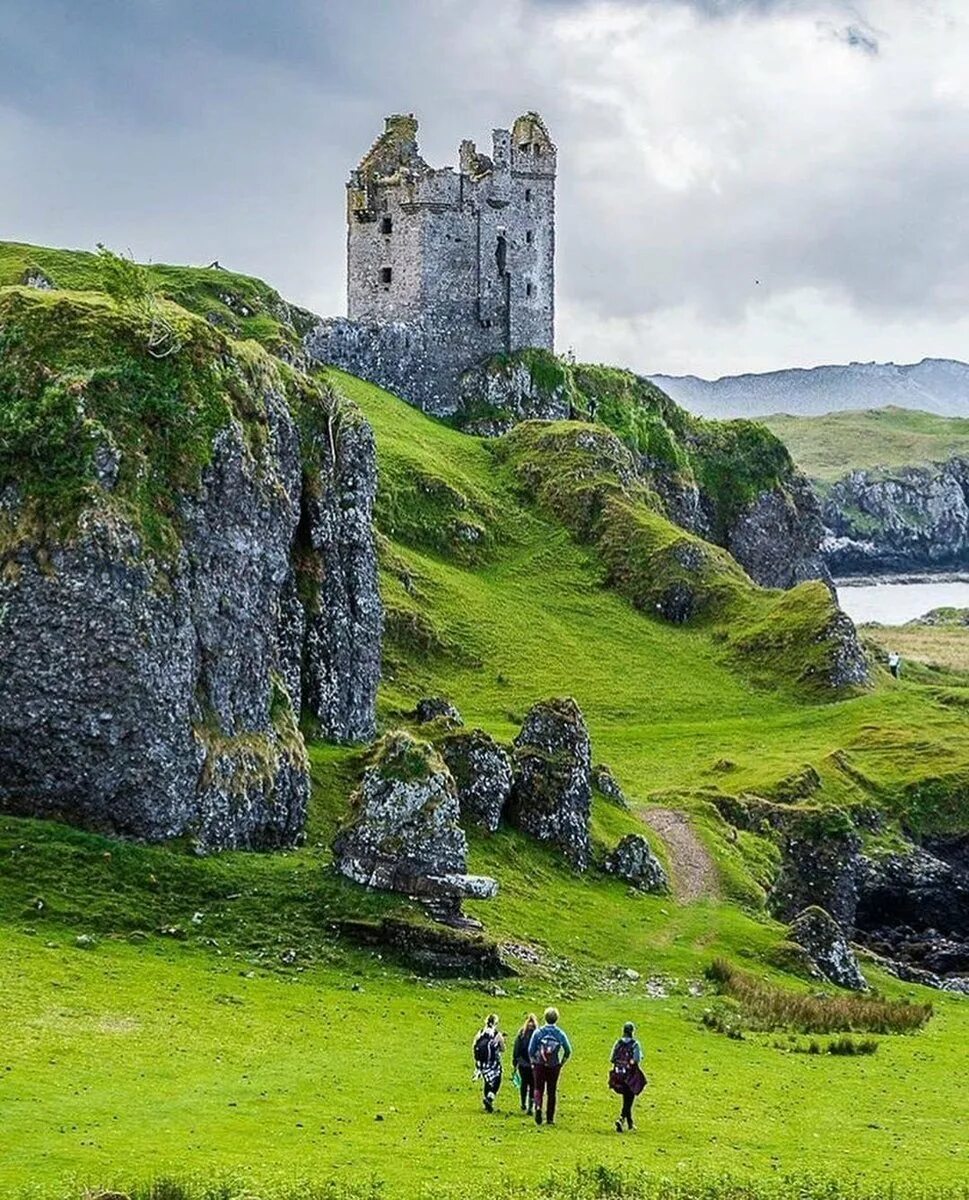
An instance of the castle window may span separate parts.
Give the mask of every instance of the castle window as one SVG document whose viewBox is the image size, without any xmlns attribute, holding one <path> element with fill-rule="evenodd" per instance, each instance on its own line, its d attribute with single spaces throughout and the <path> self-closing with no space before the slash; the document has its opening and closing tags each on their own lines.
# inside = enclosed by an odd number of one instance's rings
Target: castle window
<svg viewBox="0 0 969 1200">
<path fill-rule="evenodd" d="M 534 285 L 530 282 L 526 282 L 526 297 L 532 297 L 534 293 Z"/>
<path fill-rule="evenodd" d="M 381 223 L 381 233 L 385 235 L 390 235 L 392 232 L 392 218 L 389 216 L 383 216 Z"/>
<path fill-rule="evenodd" d="M 533 230 L 526 230 L 525 237 L 526 244 L 533 244 Z"/>
<path fill-rule="evenodd" d="M 526 188 L 525 190 L 524 197 L 526 202 L 530 202 L 532 198 L 532 188 Z"/>
<path fill-rule="evenodd" d="M 389 285 L 392 281 L 392 276 L 393 272 L 391 267 L 382 267 L 380 270 L 380 282 L 385 285 Z"/>
</svg>

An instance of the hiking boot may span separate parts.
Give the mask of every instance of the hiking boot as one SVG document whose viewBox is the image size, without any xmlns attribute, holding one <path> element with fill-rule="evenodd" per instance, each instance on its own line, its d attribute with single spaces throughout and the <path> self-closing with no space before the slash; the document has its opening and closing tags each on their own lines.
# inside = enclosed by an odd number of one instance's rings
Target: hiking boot
<svg viewBox="0 0 969 1200">
<path fill-rule="evenodd" d="M 541 1108 L 536 1107 L 534 1111 L 534 1115 L 535 1121 L 538 1126 L 542 1126 L 542 1112 Z"/>
<path fill-rule="evenodd" d="M 494 1102 L 494 1097 L 491 1093 L 484 1096 L 484 1106 L 486 1111 L 490 1113 L 493 1112 Z"/>
<path fill-rule="evenodd" d="M 618 1134 L 623 1132 L 623 1123 L 622 1119 L 615 1120 L 615 1128 Z"/>
</svg>

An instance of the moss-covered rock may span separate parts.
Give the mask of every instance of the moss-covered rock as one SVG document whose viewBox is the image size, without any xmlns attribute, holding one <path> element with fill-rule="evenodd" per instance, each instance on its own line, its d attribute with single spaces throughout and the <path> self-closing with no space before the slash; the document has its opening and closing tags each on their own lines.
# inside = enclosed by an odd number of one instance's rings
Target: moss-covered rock
<svg viewBox="0 0 969 1200">
<path fill-rule="evenodd" d="M 495 357 L 466 373 L 463 383 L 463 406 L 455 421 L 469 431 L 495 436 L 529 420 L 579 420 L 610 428 L 629 452 L 632 468 L 644 485 L 658 500 L 658 509 L 674 523 L 727 549 L 758 584 L 786 588 L 806 579 L 828 577 L 819 549 L 823 533 L 819 505 L 806 479 L 797 472 L 783 443 L 764 426 L 752 421 L 709 421 L 690 415 L 650 381 L 627 370 L 600 365 L 578 364 L 547 351 L 527 349 Z"/>
<path fill-rule="evenodd" d="M 190 834 L 204 848 L 290 844 L 303 828 L 308 790 L 307 763 L 295 720 L 302 711 L 333 738 L 360 739 L 372 734 L 380 645 L 380 609 L 371 518 L 376 472 L 372 435 L 362 417 L 317 381 L 166 300 L 147 307 L 116 301 L 102 292 L 0 286 L 0 613 L 0 804 L 12 811 L 54 816 L 123 834 L 155 839 Z M 56 259 L 44 269 L 56 285 L 68 260 Z"/>
<path fill-rule="evenodd" d="M 338 870 L 349 878 L 368 886 L 403 892 L 433 901 L 452 901 L 451 909 L 457 911 L 462 896 L 484 898 L 494 894 L 497 885 L 491 880 L 466 875 L 467 842 L 460 824 L 460 810 L 455 782 L 436 748 L 399 729 L 386 734 L 375 746 L 361 782 L 352 799 L 350 820 L 337 836 L 333 847 Z"/>
<path fill-rule="evenodd" d="M 588 863 L 590 850 L 589 822 L 591 807 L 591 755 L 588 731 L 580 709 L 573 698 L 555 698 L 536 704 L 528 713 L 514 744 L 512 789 L 507 811 L 511 823 L 523 831 L 558 848 L 577 869 L 584 870 Z"/>
</svg>

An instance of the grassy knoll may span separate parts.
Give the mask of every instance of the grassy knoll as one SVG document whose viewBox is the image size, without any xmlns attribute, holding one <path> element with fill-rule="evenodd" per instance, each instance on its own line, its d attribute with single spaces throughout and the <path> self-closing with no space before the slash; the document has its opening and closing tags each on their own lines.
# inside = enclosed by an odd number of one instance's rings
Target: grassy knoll
<svg viewBox="0 0 969 1200">
<path fill-rule="evenodd" d="M 384 1196 L 501 1195 L 505 1176 L 523 1189 L 586 1162 L 590 1171 L 543 1196 L 685 1198 L 677 1184 L 632 1183 L 621 1193 L 613 1170 L 650 1171 L 680 1179 L 731 1174 L 754 1183 L 692 1190 L 710 1200 L 772 1200 L 786 1194 L 840 1200 L 863 1175 L 869 1197 L 889 1178 L 903 1196 L 908 1183 L 955 1186 L 964 1179 L 963 1078 L 958 1068 L 969 1050 L 969 1007 L 963 999 L 897 983 L 866 963 L 866 972 L 888 999 L 932 1000 L 935 1015 L 918 1033 L 877 1035 L 878 1053 L 857 1057 L 795 1053 L 802 1045 L 773 1030 L 728 1039 L 702 1024 L 712 998 L 703 971 L 718 956 L 801 996 L 817 987 L 774 966 L 785 932 L 762 911 L 774 861 L 766 841 L 726 829 L 713 802 L 716 793 L 775 795 L 809 763 L 821 779 L 809 800 L 818 805 L 878 804 L 925 829 L 965 824 L 964 786 L 969 778 L 969 689 L 961 678 L 890 680 L 880 671 L 873 689 L 832 699 L 767 664 L 750 673 L 740 643 L 770 621 L 778 598 L 739 582 L 744 602 L 680 627 L 639 609 L 606 580 L 614 560 L 571 534 L 549 506 L 536 504 L 501 449 L 432 421 L 378 389 L 333 371 L 329 381 L 355 401 L 375 427 L 380 463 L 378 514 L 387 639 L 379 718 L 384 729 L 406 722 L 418 696 L 445 693 L 473 724 L 508 740 L 537 698 L 573 694 L 589 720 L 595 758 L 610 764 L 632 802 L 629 812 L 596 798 L 592 821 L 596 856 L 641 824 L 636 812 L 656 803 L 685 809 L 718 864 L 720 895 L 691 904 L 636 894 L 594 870 L 577 878 L 553 855 L 512 830 L 471 837 L 471 868 L 499 878 L 498 899 L 472 906 L 493 939 L 530 945 L 538 958 L 500 986 L 419 979 L 388 954 L 352 947 L 339 931 L 346 917 L 417 916 L 404 900 L 369 894 L 333 875 L 328 847 L 362 763 L 358 749 L 311 745 L 314 791 L 307 845 L 291 853 L 197 859 L 183 848 L 126 845 L 50 823 L 0 817 L 0 1104 L 4 1116 L 0 1192 L 41 1200 L 164 1174 L 236 1172 L 283 1190 L 299 1178 Z M 563 1085 L 561 1126 L 542 1130 L 521 1119 L 508 1092 L 489 1120 L 470 1081 L 470 1039 L 484 1013 L 496 1006 L 507 1028 L 555 999 L 577 1048 Z M 652 1085 L 640 1103 L 641 1133 L 618 1140 L 606 1080 L 608 1050 L 623 1020 L 639 1022 Z M 778 1181 L 790 1170 L 839 1177 L 845 1186 L 794 1187 Z"/>
<path fill-rule="evenodd" d="M 969 453 L 969 418 L 952 418 L 890 406 L 882 409 L 836 412 L 819 416 L 801 417 L 779 414 L 763 418 L 762 422 L 784 442 L 796 463 L 812 478 L 824 482 L 832 482 L 854 469 L 921 465 Z"/>
<path fill-rule="evenodd" d="M 159 294 L 189 312 L 196 313 L 233 336 L 260 341 L 273 349 L 297 348 L 311 315 L 283 301 L 275 290 L 256 278 L 217 267 L 191 267 L 151 264 L 148 269 L 152 282 Z M 17 243 L 0 241 L 0 287 L 21 285 L 31 280 L 49 284 L 61 291 L 100 293 L 104 290 L 103 265 L 94 252 L 53 249 Z"/>
</svg>

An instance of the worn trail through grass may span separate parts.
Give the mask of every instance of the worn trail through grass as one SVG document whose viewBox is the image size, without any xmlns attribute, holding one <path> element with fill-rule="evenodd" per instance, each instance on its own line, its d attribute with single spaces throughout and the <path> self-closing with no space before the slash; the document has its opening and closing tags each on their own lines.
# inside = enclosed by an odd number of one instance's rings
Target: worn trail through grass
<svg viewBox="0 0 969 1200">
<path fill-rule="evenodd" d="M 658 807 L 644 810 L 640 813 L 643 820 L 664 841 L 670 860 L 672 885 L 675 898 L 681 903 L 689 903 L 700 899 L 717 897 L 718 891 L 718 879 L 716 866 L 711 856 L 693 829 L 685 813 L 671 809 Z"/>
</svg>

